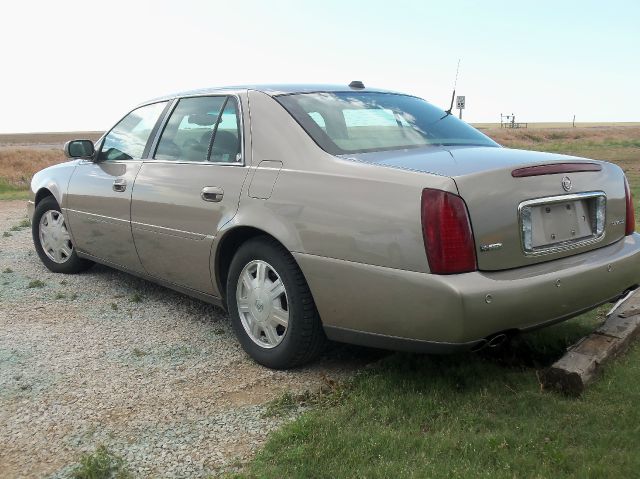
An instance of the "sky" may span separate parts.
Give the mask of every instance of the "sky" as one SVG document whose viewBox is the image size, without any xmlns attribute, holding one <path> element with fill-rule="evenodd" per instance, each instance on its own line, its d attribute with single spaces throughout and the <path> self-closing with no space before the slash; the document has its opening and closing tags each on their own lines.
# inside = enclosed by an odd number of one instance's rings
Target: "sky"
<svg viewBox="0 0 640 479">
<path fill-rule="evenodd" d="M 570 121 L 575 113 L 577 122 L 640 121 L 640 0 L 575 1 L 565 0 L 527 2 L 431 0 L 414 1 L 340 0 L 307 1 L 181 0 L 177 1 L 25 0 L 1 3 L 0 14 L 0 133 L 17 132 L 106 130 L 138 103 L 167 93 L 212 86 L 265 83 L 319 83 L 346 84 L 355 79 L 372 86 L 415 94 L 444 109 L 449 107 L 457 63 L 461 61 L 456 94 L 467 96 L 463 119 L 470 122 L 499 122 L 501 113 L 514 113 L 521 122 Z"/>
</svg>

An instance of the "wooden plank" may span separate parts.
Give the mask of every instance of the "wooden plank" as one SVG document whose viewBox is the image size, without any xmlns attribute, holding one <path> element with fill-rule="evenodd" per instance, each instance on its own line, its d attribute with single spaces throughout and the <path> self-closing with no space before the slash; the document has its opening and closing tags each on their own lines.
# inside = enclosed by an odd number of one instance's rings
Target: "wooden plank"
<svg viewBox="0 0 640 479">
<path fill-rule="evenodd" d="M 614 312 L 606 320 L 595 332 L 583 338 L 575 344 L 568 348 L 567 353 L 550 367 L 538 372 L 538 378 L 543 389 L 554 390 L 573 396 L 580 396 L 588 384 L 595 380 L 605 363 L 627 350 L 632 341 L 640 335 L 640 295 L 634 294 Z"/>
</svg>

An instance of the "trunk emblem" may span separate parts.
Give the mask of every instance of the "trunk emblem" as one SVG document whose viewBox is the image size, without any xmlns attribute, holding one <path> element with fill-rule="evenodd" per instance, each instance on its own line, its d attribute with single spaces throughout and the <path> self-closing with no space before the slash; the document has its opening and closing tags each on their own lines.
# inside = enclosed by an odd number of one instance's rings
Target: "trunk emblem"
<svg viewBox="0 0 640 479">
<path fill-rule="evenodd" d="M 572 189 L 572 183 L 571 179 L 567 176 L 566 176 L 562 178 L 561 184 L 564 190 L 568 192 L 569 191 Z"/>
<path fill-rule="evenodd" d="M 485 252 L 497 250 L 502 248 L 503 244 L 501 243 L 495 243 L 491 244 L 484 244 L 480 246 L 480 251 Z"/>
</svg>

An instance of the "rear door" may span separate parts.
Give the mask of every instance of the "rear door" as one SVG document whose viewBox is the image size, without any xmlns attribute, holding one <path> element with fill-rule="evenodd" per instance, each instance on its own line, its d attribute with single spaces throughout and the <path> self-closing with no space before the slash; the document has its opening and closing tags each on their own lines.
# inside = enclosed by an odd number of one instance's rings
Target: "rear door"
<svg viewBox="0 0 640 479">
<path fill-rule="evenodd" d="M 99 148 L 95 161 L 83 161 L 76 167 L 69 182 L 66 200 L 66 213 L 72 232 L 76 248 L 97 258 L 136 271 L 143 271 L 132 238 L 130 222 L 130 207 L 132 187 L 142 164 L 142 159 L 148 146 L 167 102 L 160 102 L 141 107 L 128 114 L 106 134 Z"/>
<path fill-rule="evenodd" d="M 219 228 L 233 218 L 237 210 L 241 189 L 247 173 L 243 160 L 242 118 L 239 97 L 226 95 L 181 98 L 175 105 L 162 130 L 151 158 L 143 162 L 134 185 L 131 210 L 133 236 L 141 262 L 149 274 L 178 285 L 210 294 L 214 292 L 211 274 L 211 250 L 214 238 Z"/>
</svg>

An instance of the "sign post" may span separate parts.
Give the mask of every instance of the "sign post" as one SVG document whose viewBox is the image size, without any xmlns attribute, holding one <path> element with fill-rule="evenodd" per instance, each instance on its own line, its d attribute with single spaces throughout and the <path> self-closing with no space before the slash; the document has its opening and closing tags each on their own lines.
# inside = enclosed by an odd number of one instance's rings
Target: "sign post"
<svg viewBox="0 0 640 479">
<path fill-rule="evenodd" d="M 457 96 L 456 99 L 456 107 L 459 111 L 459 118 L 462 119 L 462 112 L 465 108 L 465 96 Z"/>
</svg>

